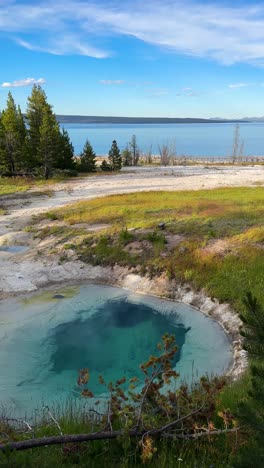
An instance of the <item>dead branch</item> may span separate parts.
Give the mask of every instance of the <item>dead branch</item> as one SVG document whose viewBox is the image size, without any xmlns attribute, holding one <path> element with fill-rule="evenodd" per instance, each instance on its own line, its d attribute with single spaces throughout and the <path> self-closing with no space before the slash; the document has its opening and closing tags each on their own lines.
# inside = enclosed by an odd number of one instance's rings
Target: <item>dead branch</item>
<svg viewBox="0 0 264 468">
<path fill-rule="evenodd" d="M 207 430 L 199 433 L 189 434 L 170 434 L 164 433 L 163 432 L 162 437 L 168 438 L 179 439 L 196 439 L 205 436 L 217 435 L 229 433 L 236 433 L 241 429 L 239 428 L 233 428 L 231 429 L 219 429 L 211 431 Z"/>
<path fill-rule="evenodd" d="M 79 443 L 91 441 L 106 440 L 115 439 L 121 436 L 126 435 L 132 438 L 135 437 L 139 437 L 143 438 L 147 435 L 151 435 L 157 437 L 162 437 L 178 439 L 196 439 L 200 437 L 215 435 L 215 436 L 226 433 L 238 433 L 239 428 L 209 431 L 193 434 L 168 434 L 163 432 L 165 427 L 171 426 L 170 424 L 159 429 L 155 429 L 147 432 L 132 430 L 127 433 L 121 431 L 88 433 L 86 434 L 79 434 L 59 436 L 53 436 L 36 439 L 31 439 L 23 441 L 4 444 L 0 444 L 0 451 L 11 450 L 15 450 L 19 451 L 29 449 L 46 446 L 57 445 L 69 443 Z M 171 424 L 175 424 L 180 421 L 175 421 Z"/>
</svg>

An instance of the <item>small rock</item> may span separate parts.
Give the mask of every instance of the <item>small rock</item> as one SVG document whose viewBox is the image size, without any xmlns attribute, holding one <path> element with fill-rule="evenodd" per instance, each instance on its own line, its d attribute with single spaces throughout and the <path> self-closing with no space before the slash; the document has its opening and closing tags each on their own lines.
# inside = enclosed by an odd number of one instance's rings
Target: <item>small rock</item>
<svg viewBox="0 0 264 468">
<path fill-rule="evenodd" d="M 56 299 L 62 299 L 66 297 L 60 294 L 56 294 L 51 298 Z"/>
<path fill-rule="evenodd" d="M 159 223 L 158 226 L 159 229 L 164 230 L 165 228 L 165 223 Z"/>
</svg>

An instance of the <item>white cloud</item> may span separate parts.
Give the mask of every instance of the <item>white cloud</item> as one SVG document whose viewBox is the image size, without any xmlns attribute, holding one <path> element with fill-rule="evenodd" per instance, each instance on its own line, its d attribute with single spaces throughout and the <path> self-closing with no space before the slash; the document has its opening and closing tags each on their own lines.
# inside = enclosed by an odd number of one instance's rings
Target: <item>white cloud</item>
<svg viewBox="0 0 264 468">
<path fill-rule="evenodd" d="M 152 96 L 159 97 L 164 96 L 169 94 L 168 89 L 164 88 L 148 88 L 147 90 L 150 94 Z"/>
<path fill-rule="evenodd" d="M 253 85 L 249 83 L 245 83 L 241 82 L 242 83 L 236 83 L 228 85 L 229 88 L 234 89 L 238 88 L 242 88 L 250 86 L 251 86 Z"/>
<path fill-rule="evenodd" d="M 104 85 L 121 85 L 125 83 L 125 81 L 123 80 L 100 80 L 99 82 Z"/>
<path fill-rule="evenodd" d="M 200 96 L 200 93 L 193 91 L 193 88 L 189 87 L 183 87 L 180 91 L 176 93 L 176 96 L 191 97 L 196 97 Z"/>
<path fill-rule="evenodd" d="M 27 79 L 12 81 L 14 82 L 5 82 L 1 84 L 2 88 L 10 88 L 27 86 L 34 85 L 34 84 L 41 85 L 45 83 L 45 79 L 43 78 L 36 79 L 32 78 L 25 78 Z"/>
<path fill-rule="evenodd" d="M 101 38 L 105 44 L 106 38 L 128 36 L 157 46 L 166 50 L 188 55 L 212 59 L 226 65 L 241 62 L 264 66 L 264 6 L 262 2 L 237 6 L 228 6 L 214 2 L 204 2 L 200 0 L 147 0 L 143 2 L 139 0 L 110 0 L 106 3 L 101 0 L 93 3 L 82 0 L 59 0 L 55 2 L 48 0 L 29 4 L 26 0 L 18 3 L 8 1 L 0 3 L 0 31 L 19 36 L 20 44 L 24 47 L 56 54 L 76 54 L 102 58 L 111 55 L 109 51 L 100 48 Z M 33 43 L 28 43 L 26 35 L 36 36 Z M 98 48 L 93 44 L 99 44 Z"/>
<path fill-rule="evenodd" d="M 41 45 L 36 45 L 20 39 L 16 39 L 16 42 L 23 47 L 29 50 L 44 52 L 49 53 L 53 55 L 79 55 L 88 56 L 96 58 L 107 58 L 110 54 L 93 47 L 89 46 L 84 43 L 82 43 L 81 39 L 72 35 L 65 36 L 60 37 L 45 44 Z"/>
</svg>

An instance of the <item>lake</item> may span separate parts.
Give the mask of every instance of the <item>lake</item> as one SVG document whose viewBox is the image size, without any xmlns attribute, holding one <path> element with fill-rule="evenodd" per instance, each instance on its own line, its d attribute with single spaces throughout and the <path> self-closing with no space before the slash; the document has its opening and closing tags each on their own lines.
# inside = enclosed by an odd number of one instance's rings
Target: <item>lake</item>
<svg viewBox="0 0 264 468">
<path fill-rule="evenodd" d="M 75 149 L 75 154 L 80 154 L 86 139 L 89 139 L 94 149 L 98 155 L 107 155 L 112 142 L 115 138 L 121 150 L 124 149 L 133 134 L 137 136 L 137 142 L 142 152 L 147 153 L 152 145 L 152 154 L 159 154 L 158 146 L 164 144 L 174 145 L 178 155 L 191 156 L 197 157 L 201 156 L 212 157 L 227 157 L 231 155 L 233 151 L 234 132 L 236 124 L 232 123 L 202 123 L 198 124 L 64 124 L 65 129 L 67 129 Z M 264 123 L 239 123 L 240 144 L 244 143 L 243 156 L 260 156 L 264 154 Z"/>
</svg>

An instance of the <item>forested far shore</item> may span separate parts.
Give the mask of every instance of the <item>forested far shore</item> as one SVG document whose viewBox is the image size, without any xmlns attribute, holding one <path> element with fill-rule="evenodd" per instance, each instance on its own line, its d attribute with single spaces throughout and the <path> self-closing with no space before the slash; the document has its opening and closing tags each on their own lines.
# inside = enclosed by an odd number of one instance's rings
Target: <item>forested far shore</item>
<svg viewBox="0 0 264 468">
<path fill-rule="evenodd" d="M 92 116 L 70 115 L 55 115 L 59 123 L 92 124 L 98 123 L 107 124 L 160 124 L 199 123 L 234 123 L 247 122 L 249 119 L 225 119 L 217 118 L 213 119 L 195 118 L 187 118 L 143 117 L 129 117 L 107 116 Z"/>
</svg>

